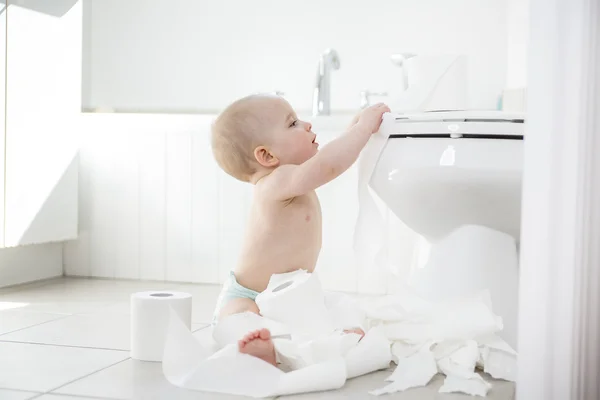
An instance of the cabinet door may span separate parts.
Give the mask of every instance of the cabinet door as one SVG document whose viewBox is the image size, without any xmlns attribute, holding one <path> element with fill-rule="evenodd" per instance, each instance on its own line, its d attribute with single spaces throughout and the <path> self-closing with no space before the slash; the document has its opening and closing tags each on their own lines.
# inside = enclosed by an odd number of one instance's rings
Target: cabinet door
<svg viewBox="0 0 600 400">
<path fill-rule="evenodd" d="M 81 0 L 9 0 L 7 9 L 6 96 L 5 247 L 66 240 L 77 237 L 77 125 L 81 107 Z"/>
<path fill-rule="evenodd" d="M 5 82 L 6 50 L 6 29 L 7 13 L 5 1 L 0 1 L 0 248 L 4 246 L 4 232 L 5 228 L 4 219 L 5 209 L 4 205 L 5 197 L 4 193 L 5 183 L 4 178 L 5 180 L 5 90 L 6 86 Z"/>
</svg>

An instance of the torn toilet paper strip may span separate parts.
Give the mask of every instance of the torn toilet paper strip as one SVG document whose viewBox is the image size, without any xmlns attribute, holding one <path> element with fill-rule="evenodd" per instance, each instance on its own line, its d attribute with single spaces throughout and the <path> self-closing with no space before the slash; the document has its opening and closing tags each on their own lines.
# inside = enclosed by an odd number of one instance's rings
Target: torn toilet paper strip
<svg viewBox="0 0 600 400">
<path fill-rule="evenodd" d="M 440 393 L 460 392 L 485 397 L 491 385 L 475 372 L 475 368 L 480 355 L 479 347 L 476 341 L 472 340 L 468 340 L 461 343 L 457 342 L 453 342 L 449 345 L 442 343 L 436 346 L 436 357 L 440 357 L 437 362 L 438 367 L 441 372 L 447 376 L 444 383 L 440 389 Z"/>
<path fill-rule="evenodd" d="M 454 375 L 448 375 L 445 379 L 443 384 L 438 391 L 441 393 L 455 393 L 459 392 L 468 394 L 472 396 L 477 396 L 486 397 L 488 392 L 491 388 L 491 384 L 487 382 L 478 374 L 475 374 L 469 379 L 459 377 Z"/>
<path fill-rule="evenodd" d="M 516 381 L 517 369 L 516 351 L 500 338 L 496 335 L 490 335 L 478 339 L 481 355 L 481 359 L 485 372 L 496 378 L 514 382 Z"/>
<path fill-rule="evenodd" d="M 392 393 L 416 387 L 425 386 L 438 372 L 435 359 L 430 349 L 426 345 L 418 352 L 408 357 L 399 359 L 397 367 L 390 377 L 385 380 L 393 382 L 382 388 L 370 392 L 371 394 L 379 396 L 379 395 Z"/>
</svg>

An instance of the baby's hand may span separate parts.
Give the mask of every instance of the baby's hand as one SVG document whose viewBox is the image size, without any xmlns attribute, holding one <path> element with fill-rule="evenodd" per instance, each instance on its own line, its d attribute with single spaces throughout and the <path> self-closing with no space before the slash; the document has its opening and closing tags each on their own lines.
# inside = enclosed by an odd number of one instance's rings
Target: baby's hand
<svg viewBox="0 0 600 400">
<path fill-rule="evenodd" d="M 383 103 L 379 103 L 365 109 L 358 117 L 358 120 L 357 124 L 361 125 L 368 129 L 370 133 L 374 133 L 378 131 L 382 121 L 382 117 L 385 112 L 390 112 L 389 107 Z"/>
</svg>

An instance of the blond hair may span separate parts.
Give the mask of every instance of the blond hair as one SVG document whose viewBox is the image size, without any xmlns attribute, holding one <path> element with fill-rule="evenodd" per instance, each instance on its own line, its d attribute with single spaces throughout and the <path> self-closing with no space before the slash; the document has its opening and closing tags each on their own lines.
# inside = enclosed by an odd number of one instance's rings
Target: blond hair
<svg viewBox="0 0 600 400">
<path fill-rule="evenodd" d="M 258 165 L 254 156 L 254 149 L 259 145 L 258 141 L 260 137 L 261 121 L 257 112 L 255 100 L 262 99 L 264 95 L 252 95 L 240 99 L 232 103 L 220 114 L 212 125 L 211 134 L 211 141 L 213 154 L 218 164 L 226 173 L 243 182 L 249 182 L 250 178 L 257 170 Z"/>
</svg>

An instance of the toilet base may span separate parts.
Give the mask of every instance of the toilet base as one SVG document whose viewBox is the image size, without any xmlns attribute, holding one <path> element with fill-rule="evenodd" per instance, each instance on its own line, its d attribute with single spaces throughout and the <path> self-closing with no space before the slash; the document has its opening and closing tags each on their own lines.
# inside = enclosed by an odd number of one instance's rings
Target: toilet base
<svg viewBox="0 0 600 400">
<path fill-rule="evenodd" d="M 428 260 L 424 266 L 413 271 L 409 285 L 423 298 L 438 301 L 453 297 L 468 295 L 484 289 L 489 289 L 494 313 L 503 319 L 504 329 L 497 334 L 516 350 L 517 346 L 518 282 L 518 252 L 516 240 L 510 235 L 484 227 L 469 225 L 457 229 L 440 241 L 432 243 Z"/>
</svg>

